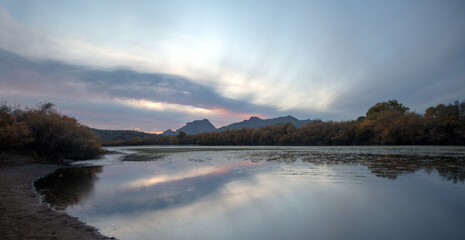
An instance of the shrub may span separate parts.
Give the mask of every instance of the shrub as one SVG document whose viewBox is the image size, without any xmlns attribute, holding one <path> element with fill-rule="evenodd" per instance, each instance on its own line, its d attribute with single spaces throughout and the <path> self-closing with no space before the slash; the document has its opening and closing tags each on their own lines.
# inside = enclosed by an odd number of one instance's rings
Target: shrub
<svg viewBox="0 0 465 240">
<path fill-rule="evenodd" d="M 87 126 L 81 124 L 74 118 L 59 114 L 53 108 L 54 104 L 50 103 L 39 104 L 36 109 L 18 110 L 13 111 L 2 102 L 0 109 L 0 152 L 6 150 L 24 148 L 33 151 L 42 157 L 53 159 L 61 159 L 63 158 L 77 160 L 94 158 L 102 154 L 102 150 L 98 139 Z"/>
</svg>

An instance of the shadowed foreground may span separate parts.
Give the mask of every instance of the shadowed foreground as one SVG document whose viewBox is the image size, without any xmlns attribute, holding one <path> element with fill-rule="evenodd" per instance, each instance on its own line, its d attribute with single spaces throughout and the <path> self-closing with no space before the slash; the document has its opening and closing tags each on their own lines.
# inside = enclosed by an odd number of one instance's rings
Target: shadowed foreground
<svg viewBox="0 0 465 240">
<path fill-rule="evenodd" d="M 53 210 L 47 206 L 41 203 L 37 195 L 32 188 L 32 182 L 36 179 L 59 168 L 59 165 L 52 165 L 37 163 L 30 157 L 20 155 L 2 154 L 0 158 L 0 235 L 2 239 L 110 239 L 100 235 L 96 229 L 81 222 L 76 218 Z"/>
</svg>

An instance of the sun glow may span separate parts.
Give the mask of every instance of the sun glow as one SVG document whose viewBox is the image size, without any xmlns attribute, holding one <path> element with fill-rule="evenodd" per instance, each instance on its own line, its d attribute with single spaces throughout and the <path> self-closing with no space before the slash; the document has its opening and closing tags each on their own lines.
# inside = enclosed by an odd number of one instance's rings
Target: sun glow
<svg viewBox="0 0 465 240">
<path fill-rule="evenodd" d="M 218 116 L 222 118 L 233 119 L 247 119 L 253 116 L 261 117 L 262 118 L 267 116 L 257 113 L 239 113 L 220 107 L 213 107 L 209 109 L 186 105 L 172 103 L 162 102 L 158 102 L 142 99 L 117 99 L 115 100 L 123 104 L 128 105 L 132 107 L 145 109 L 163 112 L 171 112 L 186 113 L 190 115 L 200 115 L 208 117 L 211 116 Z M 160 133 L 159 131 L 154 133 Z"/>
<path fill-rule="evenodd" d="M 142 99 L 116 99 L 122 103 L 133 107 L 146 109 L 165 112 L 176 112 L 192 114 L 197 114 L 210 115 L 213 111 L 209 109 L 202 108 L 186 105 L 177 104 L 164 102 L 156 102 L 148 100 Z"/>
</svg>

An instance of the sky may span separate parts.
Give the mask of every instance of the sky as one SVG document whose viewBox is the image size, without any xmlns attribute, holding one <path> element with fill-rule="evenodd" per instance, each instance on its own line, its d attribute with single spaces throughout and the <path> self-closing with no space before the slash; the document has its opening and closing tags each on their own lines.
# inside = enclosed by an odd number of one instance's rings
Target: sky
<svg viewBox="0 0 465 240">
<path fill-rule="evenodd" d="M 181 128 L 186 122 L 201 119 L 209 119 L 217 128 L 253 117 L 269 118 L 291 115 L 300 119 L 351 120 L 365 114 L 368 108 L 379 102 L 396 99 L 417 113 L 423 113 L 426 108 L 439 104 L 465 100 L 465 1 L 444 0 L 340 1 L 325 0 L 317 1 L 272 0 L 198 1 L 104 1 L 0 0 L 0 99 L 13 105 L 34 106 L 40 102 L 52 101 L 59 112 L 77 118 L 82 124 L 101 129 L 130 129 L 154 132 Z"/>
</svg>

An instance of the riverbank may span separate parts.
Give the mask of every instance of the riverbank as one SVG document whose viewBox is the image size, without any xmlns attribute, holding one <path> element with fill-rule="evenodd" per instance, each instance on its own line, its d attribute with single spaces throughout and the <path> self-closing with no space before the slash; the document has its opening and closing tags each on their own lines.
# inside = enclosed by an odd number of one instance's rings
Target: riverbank
<svg viewBox="0 0 465 240">
<path fill-rule="evenodd" d="M 33 182 L 38 178 L 54 171 L 63 166 L 38 161 L 29 156 L 17 154 L 7 154 L 4 153 L 0 155 L 0 233 L 1 239 L 74 239 L 111 239 L 103 236 L 94 228 L 83 223 L 79 219 L 54 210 L 46 205 L 41 203 L 39 197 L 34 191 L 33 186 Z"/>
</svg>

